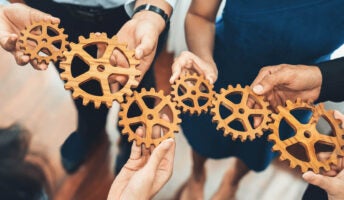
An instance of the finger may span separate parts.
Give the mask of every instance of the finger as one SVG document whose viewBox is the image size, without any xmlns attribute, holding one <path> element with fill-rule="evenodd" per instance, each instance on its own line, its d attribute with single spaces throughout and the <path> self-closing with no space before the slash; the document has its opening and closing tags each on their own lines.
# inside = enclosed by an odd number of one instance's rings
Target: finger
<svg viewBox="0 0 344 200">
<path fill-rule="evenodd" d="M 31 60 L 30 63 L 34 68 L 34 69 L 39 70 L 46 70 L 48 68 L 48 64 L 43 61 L 40 63 L 38 63 L 37 59 L 33 59 L 35 60 Z"/>
<path fill-rule="evenodd" d="M 169 122 L 170 122 L 170 119 L 167 114 L 164 113 L 161 115 L 161 119 L 166 121 Z M 163 133 L 166 133 L 168 131 L 167 127 L 163 127 L 162 129 Z"/>
<path fill-rule="evenodd" d="M 16 51 L 14 55 L 15 59 L 17 64 L 22 66 L 28 64 L 30 60 L 30 57 L 27 55 L 23 55 L 25 54 L 21 51 Z"/>
<path fill-rule="evenodd" d="M 140 44 L 135 48 L 135 55 L 136 59 L 141 59 L 146 56 L 150 55 L 155 49 L 157 44 L 156 39 L 151 37 L 152 36 L 145 35 L 141 40 Z"/>
<path fill-rule="evenodd" d="M 60 19 L 56 17 L 54 17 L 51 15 L 40 11 L 35 9 L 29 8 L 30 10 L 31 15 L 29 16 L 33 19 L 30 21 L 35 22 L 44 21 L 48 22 L 52 22 L 54 24 L 58 24 L 60 23 Z"/>
<path fill-rule="evenodd" d="M 3 35 L 0 40 L 0 44 L 4 50 L 5 49 L 7 51 L 12 52 L 16 50 L 16 46 L 18 38 L 18 35 L 14 34 L 5 34 L 7 35 Z"/>
<path fill-rule="evenodd" d="M 263 120 L 263 116 L 261 115 L 253 118 L 254 122 L 254 128 L 258 127 L 259 125 L 260 127 L 260 123 L 261 124 Z M 259 107 L 256 103 L 254 107 L 255 109 L 259 109 Z"/>
<path fill-rule="evenodd" d="M 289 80 L 290 76 L 286 75 L 285 71 L 277 71 L 277 72 L 267 75 L 259 82 L 255 85 L 253 85 L 253 92 L 259 95 L 263 95 L 272 91 L 273 88 L 280 85 L 284 85 L 289 83 Z"/>
<path fill-rule="evenodd" d="M 113 93 L 117 92 L 120 88 L 120 83 L 116 82 L 112 83 L 110 83 L 110 89 L 112 93 Z"/>
<path fill-rule="evenodd" d="M 314 172 L 309 171 L 305 173 L 302 176 L 304 180 L 311 184 L 318 186 L 323 189 L 327 191 L 332 187 L 331 182 L 331 177 L 324 176 L 319 174 L 315 174 Z"/>
<path fill-rule="evenodd" d="M 172 65 L 172 76 L 171 76 L 169 81 L 172 85 L 174 83 L 176 79 L 178 79 L 181 73 L 183 66 L 181 62 L 183 61 L 179 60 L 177 61 L 175 61 Z"/>
<path fill-rule="evenodd" d="M 148 146 L 142 145 L 142 156 L 148 158 L 151 152 L 150 151 L 150 146 Z M 146 129 L 147 128 L 143 127 L 143 132 L 142 136 L 143 138 L 146 137 Z"/>
<path fill-rule="evenodd" d="M 164 158 L 174 147 L 174 139 L 170 138 L 166 140 L 165 140 L 160 144 L 156 147 L 146 165 L 144 168 L 146 168 L 146 170 L 154 171 L 154 173 L 157 169 L 159 165 Z M 168 163 L 172 165 L 174 164 L 172 163 Z"/>
<path fill-rule="evenodd" d="M 341 122 L 341 127 L 344 128 L 344 115 L 340 112 L 336 110 L 334 112 L 334 118 L 340 120 Z"/>
<path fill-rule="evenodd" d="M 107 46 L 105 45 L 107 44 L 102 43 L 98 43 L 96 44 L 97 46 L 97 58 L 98 58 L 102 57 L 105 52 Z"/>
<path fill-rule="evenodd" d="M 132 145 L 130 157 L 130 159 L 135 160 L 139 159 L 141 157 L 142 153 L 142 149 L 140 145 L 137 145 L 136 141 L 134 141 Z M 143 134 L 143 127 L 141 126 L 136 129 L 135 134 L 139 135 L 140 136 L 144 135 Z"/>
</svg>

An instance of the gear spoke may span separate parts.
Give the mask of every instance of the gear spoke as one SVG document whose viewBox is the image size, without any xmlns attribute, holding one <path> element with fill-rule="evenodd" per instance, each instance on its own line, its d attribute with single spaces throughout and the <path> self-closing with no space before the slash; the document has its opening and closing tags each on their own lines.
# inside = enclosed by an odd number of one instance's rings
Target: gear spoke
<svg viewBox="0 0 344 200">
<path fill-rule="evenodd" d="M 234 120 L 236 120 L 236 116 L 233 114 L 232 114 L 229 116 L 224 120 L 225 124 L 227 124 L 227 125 Z"/>
<path fill-rule="evenodd" d="M 141 120 L 142 117 L 140 116 L 137 116 L 133 117 L 127 118 L 127 123 L 131 125 L 132 124 L 136 124 L 142 122 L 142 118 Z"/>
<path fill-rule="evenodd" d="M 236 107 L 234 103 L 228 99 L 226 98 L 224 98 L 222 102 L 223 107 L 224 105 L 228 110 L 232 110 L 235 106 Z"/>
<path fill-rule="evenodd" d="M 92 77 L 90 72 L 86 72 L 86 73 L 80 75 L 74 78 L 74 80 L 78 82 L 80 84 L 81 84 L 91 79 Z"/>
<path fill-rule="evenodd" d="M 159 112 L 167 105 L 162 101 L 161 100 L 158 104 L 158 106 L 157 104 L 154 108 L 155 111 Z"/>
<path fill-rule="evenodd" d="M 242 98 L 240 104 L 242 106 L 246 107 L 247 105 L 249 94 L 248 90 L 246 88 L 242 94 Z"/>
<path fill-rule="evenodd" d="M 337 140 L 337 138 L 335 137 L 330 136 L 321 134 L 317 134 L 317 137 L 319 141 L 322 141 L 329 144 L 336 144 Z"/>
<path fill-rule="evenodd" d="M 111 95 L 111 92 L 108 80 L 106 79 L 101 79 L 101 81 L 100 81 L 103 93 L 103 95 Z"/>
<path fill-rule="evenodd" d="M 142 111 L 146 110 L 150 110 L 150 108 L 149 108 L 141 97 L 137 97 L 136 101 L 138 105 Z"/>
<path fill-rule="evenodd" d="M 280 111 L 280 115 L 281 113 L 284 117 L 285 115 L 285 118 L 286 122 L 294 128 L 294 129 L 299 126 L 303 126 L 302 125 L 290 112 L 290 111 L 283 109 L 281 110 Z"/>
</svg>

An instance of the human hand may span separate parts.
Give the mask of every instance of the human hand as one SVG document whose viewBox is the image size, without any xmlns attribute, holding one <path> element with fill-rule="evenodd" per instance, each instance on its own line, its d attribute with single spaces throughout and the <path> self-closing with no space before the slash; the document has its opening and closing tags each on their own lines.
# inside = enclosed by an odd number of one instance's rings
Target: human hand
<svg viewBox="0 0 344 200">
<path fill-rule="evenodd" d="M 49 21 L 56 25 L 61 21 L 57 18 L 53 17 L 50 15 L 29 7 L 23 4 L 18 3 L 14 3 L 9 5 L 1 6 L 0 11 L 0 44 L 2 48 L 9 52 L 13 54 L 18 65 L 25 65 L 30 62 L 33 67 L 38 70 L 42 70 L 46 69 L 48 65 L 43 62 L 39 64 L 37 61 L 30 61 L 29 55 L 24 55 L 23 51 L 19 49 L 18 40 L 20 36 L 20 31 L 24 29 L 27 26 L 35 22 L 42 21 Z"/>
<path fill-rule="evenodd" d="M 287 100 L 295 101 L 298 97 L 306 101 L 315 101 L 319 96 L 321 88 L 322 80 L 322 75 L 318 67 L 312 66 L 300 65 L 296 65 L 280 64 L 282 65 L 270 66 L 262 68 L 256 78 L 251 85 L 251 87 L 256 94 L 260 95 L 264 95 L 269 102 L 272 109 L 276 110 L 278 105 L 284 105 Z"/>
<path fill-rule="evenodd" d="M 130 158 L 117 176 L 112 185 L 107 199 L 150 199 L 162 188 L 172 175 L 173 166 L 175 149 L 175 144 L 174 139 L 169 139 L 165 140 L 155 148 L 146 149 L 143 145 L 137 146 L 135 140 L 132 146 Z M 136 130 L 136 134 L 143 135 L 145 134 L 145 128 L 140 127 Z M 161 128 L 156 126 L 153 130 L 153 135 L 161 134 Z M 163 114 L 162 119 L 169 121 L 167 116 Z"/>
<path fill-rule="evenodd" d="M 141 61 L 137 68 L 141 71 L 141 75 L 138 79 L 139 83 L 141 81 L 144 75 L 149 68 L 151 64 L 156 53 L 156 50 L 160 33 L 164 30 L 165 26 L 165 21 L 158 15 L 152 12 L 140 12 L 135 14 L 132 19 L 125 23 L 122 27 L 117 34 L 118 40 L 122 43 L 128 44 L 128 49 L 135 49 L 135 58 Z M 128 67 L 128 63 L 126 59 L 120 51 L 115 50 L 110 60 L 111 60 L 112 64 L 116 64 L 123 67 Z M 110 83 L 118 83 L 123 86 L 127 80 L 126 76 L 110 76 Z"/>
<path fill-rule="evenodd" d="M 172 84 L 176 81 L 175 80 L 179 78 L 180 74 L 181 74 L 187 71 L 195 71 L 197 74 L 202 75 L 212 84 L 217 80 L 218 75 L 218 71 L 215 62 L 213 61 L 206 62 L 194 54 L 188 51 L 184 51 L 177 58 L 176 57 L 172 66 L 172 75 L 170 79 L 170 83 Z"/>
<path fill-rule="evenodd" d="M 304 180 L 311 184 L 318 186 L 326 191 L 328 195 L 328 199 L 331 200 L 339 200 L 344 199 L 344 192 L 342 189 L 344 186 L 344 161 L 343 157 L 339 157 L 337 165 L 332 165 L 330 171 L 322 171 L 321 174 L 315 174 L 314 172 L 310 171 L 307 172 L 303 174 L 303 176 Z M 335 110 L 334 115 L 335 119 L 339 119 L 342 123 L 342 128 L 344 128 L 344 115 L 341 113 Z M 331 154 L 323 152 L 317 155 L 320 160 L 324 160 L 328 159 Z"/>
</svg>

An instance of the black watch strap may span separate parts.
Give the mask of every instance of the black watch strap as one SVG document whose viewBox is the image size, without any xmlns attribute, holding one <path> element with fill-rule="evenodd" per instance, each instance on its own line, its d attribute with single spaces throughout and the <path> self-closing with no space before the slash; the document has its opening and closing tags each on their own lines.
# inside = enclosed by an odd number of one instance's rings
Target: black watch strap
<svg viewBox="0 0 344 200">
<path fill-rule="evenodd" d="M 165 12 L 165 11 L 158 7 L 150 4 L 145 4 L 138 6 L 134 11 L 132 16 L 133 16 L 137 13 L 141 11 L 150 11 L 154 12 L 158 14 L 163 18 L 166 23 L 166 25 L 169 21 L 169 17 Z"/>
</svg>

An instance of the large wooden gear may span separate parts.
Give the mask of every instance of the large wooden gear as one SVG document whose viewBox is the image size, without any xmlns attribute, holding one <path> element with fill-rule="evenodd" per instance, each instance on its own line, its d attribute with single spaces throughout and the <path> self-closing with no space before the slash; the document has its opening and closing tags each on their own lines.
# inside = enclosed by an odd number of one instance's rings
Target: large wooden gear
<svg viewBox="0 0 344 200">
<path fill-rule="evenodd" d="M 144 89 L 139 93 L 136 91 L 134 91 L 133 96 L 126 98 L 126 102 L 120 104 L 121 110 L 119 113 L 120 120 L 119 121 L 119 125 L 123 127 L 122 134 L 129 135 L 128 140 L 130 141 L 135 140 L 138 145 L 145 144 L 145 147 L 148 148 L 152 145 L 156 146 L 164 140 L 168 138 L 174 138 L 174 133 L 179 132 L 179 125 L 181 121 L 179 117 L 180 111 L 176 109 L 175 103 L 171 101 L 171 96 L 164 96 L 162 91 L 157 92 L 152 88 L 149 92 Z M 136 134 L 132 127 L 130 127 L 134 125 L 143 125 L 146 129 L 146 135 L 142 137 Z M 161 126 L 161 127 L 167 131 L 159 137 L 155 138 L 152 137 L 153 127 L 157 125 Z M 171 111 L 172 118 L 169 122 L 161 118 L 162 110 L 167 106 Z M 128 112 L 135 104 L 138 106 L 142 113 L 136 116 L 128 116 Z M 149 107 L 143 99 L 152 98 L 159 102 L 152 108 Z"/>
<path fill-rule="evenodd" d="M 263 135 L 265 130 L 269 129 L 268 123 L 272 119 L 268 116 L 272 113 L 268 108 L 268 102 L 264 101 L 264 96 L 259 96 L 252 92 L 249 86 L 243 88 L 238 84 L 234 89 L 230 84 L 226 90 L 222 88 L 219 94 L 215 94 L 215 99 L 213 102 L 214 107 L 210 110 L 213 115 L 213 122 L 217 122 L 217 130 L 222 129 L 224 132 L 224 136 L 231 135 L 233 140 L 240 138 L 242 142 L 248 139 L 252 140 Z M 262 120 L 259 126 L 253 127 L 250 121 L 254 117 L 261 117 Z M 255 101 L 259 108 L 249 108 L 247 104 L 249 97 Z M 235 103 L 228 98 L 232 95 L 237 95 L 241 96 L 240 103 Z M 234 122 L 239 122 L 242 126 L 244 130 L 239 130 L 230 126 L 230 124 Z M 230 116 L 222 116 L 220 112 L 220 108 L 222 106 L 230 112 Z"/>
<path fill-rule="evenodd" d="M 19 48 L 23 50 L 25 55 L 29 55 L 31 60 L 35 60 L 39 63 L 45 62 L 47 65 L 51 61 L 55 62 L 63 57 L 63 52 L 67 50 L 68 43 L 67 40 L 67 35 L 63 33 L 64 29 L 58 27 L 58 24 L 53 24 L 50 22 L 46 22 L 42 21 L 40 22 L 36 22 L 24 28 L 26 29 L 20 32 L 21 36 L 19 39 Z M 43 51 L 44 55 L 40 53 Z M 50 35 L 52 33 L 55 35 Z"/>
<path fill-rule="evenodd" d="M 305 172 L 310 169 L 317 173 L 322 169 L 329 171 L 331 164 L 337 164 L 337 159 L 338 155 L 343 155 L 340 142 L 337 141 L 340 136 L 341 139 L 344 133 L 340 126 L 340 121 L 333 118 L 333 111 L 326 111 L 322 104 L 314 106 L 297 99 L 295 103 L 288 101 L 286 103 L 286 107 L 278 106 L 278 114 L 271 114 L 274 122 L 271 126 L 272 132 L 267 139 L 275 143 L 272 148 L 275 151 L 280 152 L 280 160 L 288 160 L 292 169 L 299 166 L 302 172 Z M 330 156 L 327 160 L 321 160 L 317 157 L 316 146 L 319 144 L 329 145 L 334 148 Z M 289 138 L 283 140 L 280 138 L 279 127 L 283 119 L 294 129 L 295 135 Z M 318 132 L 316 126 L 321 116 L 331 125 L 334 136 L 326 135 Z M 302 123 L 290 112 L 294 110 L 308 110 L 314 112 L 308 123 Z M 299 157 L 300 151 L 292 151 L 288 150 L 294 145 L 300 145 L 303 147 L 306 158 Z"/>
<path fill-rule="evenodd" d="M 102 102 L 110 108 L 115 100 L 120 103 L 124 101 L 124 96 L 132 94 L 132 88 L 138 87 L 139 82 L 135 79 L 142 74 L 136 67 L 140 62 L 134 58 L 134 50 L 127 50 L 127 45 L 118 43 L 116 35 L 109 40 L 106 33 L 97 34 L 93 33 L 90 33 L 90 37 L 86 39 L 82 36 L 79 37 L 79 44 L 71 43 L 70 46 L 71 50 L 64 53 L 66 60 L 60 63 L 60 68 L 64 70 L 60 75 L 63 80 L 66 80 L 65 89 L 72 90 L 72 96 L 74 99 L 80 97 L 83 99 L 83 105 L 87 105 L 89 102 L 93 102 L 96 108 L 99 108 Z M 126 76 L 128 79 L 121 89 L 113 93 L 111 92 L 108 79 L 110 75 L 119 75 Z M 89 70 L 79 76 L 73 77 L 72 74 L 72 61 L 75 56 L 82 60 L 89 66 Z M 125 68 L 120 66 L 114 66 L 110 64 L 110 57 L 115 49 L 119 50 L 126 58 L 129 64 L 129 68 Z M 102 95 L 97 95 L 91 94 L 80 88 L 80 85 L 86 82 L 96 80 L 101 84 Z M 85 51 L 84 48 L 91 45 L 100 44 L 98 43 L 107 44 L 104 54 L 99 58 L 94 58 Z"/>
<path fill-rule="evenodd" d="M 173 101 L 177 102 L 177 107 L 182 109 L 183 112 L 188 112 L 191 114 L 195 113 L 199 115 L 203 112 L 207 112 L 210 107 L 212 107 L 212 101 L 214 97 L 215 93 L 213 90 L 213 85 L 207 80 L 202 76 L 197 75 L 196 73 L 192 74 L 186 73 L 188 74 L 181 75 L 179 79 L 172 85 L 172 89 L 171 94 L 173 98 Z"/>
</svg>

